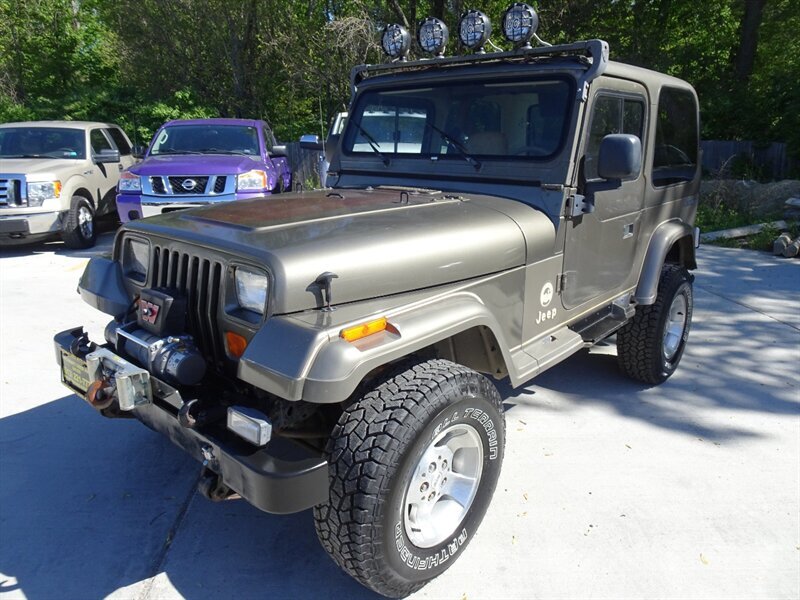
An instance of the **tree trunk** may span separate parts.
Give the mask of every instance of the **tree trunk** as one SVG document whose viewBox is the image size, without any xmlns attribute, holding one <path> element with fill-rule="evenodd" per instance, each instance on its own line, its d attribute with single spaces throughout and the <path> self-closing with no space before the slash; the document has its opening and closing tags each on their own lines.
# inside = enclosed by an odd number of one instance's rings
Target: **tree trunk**
<svg viewBox="0 0 800 600">
<path fill-rule="evenodd" d="M 763 15 L 763 10 L 767 0 L 743 0 L 744 10 L 740 27 L 740 41 L 735 60 L 735 74 L 737 81 L 746 82 L 752 74 L 758 43 L 758 35 Z"/>
</svg>

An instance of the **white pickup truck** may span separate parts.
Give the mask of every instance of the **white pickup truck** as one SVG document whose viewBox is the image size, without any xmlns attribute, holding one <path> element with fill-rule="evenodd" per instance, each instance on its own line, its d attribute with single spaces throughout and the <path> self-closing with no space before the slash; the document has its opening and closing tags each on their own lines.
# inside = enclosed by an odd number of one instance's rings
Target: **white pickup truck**
<svg viewBox="0 0 800 600">
<path fill-rule="evenodd" d="M 93 246 L 96 239 L 95 216 L 113 211 L 117 183 L 121 172 L 135 163 L 133 148 L 126 134 L 116 125 L 96 122 L 64 121 L 38 121 L 0 124 L 0 246 L 33 242 L 59 233 L 67 247 L 84 248 Z"/>
</svg>

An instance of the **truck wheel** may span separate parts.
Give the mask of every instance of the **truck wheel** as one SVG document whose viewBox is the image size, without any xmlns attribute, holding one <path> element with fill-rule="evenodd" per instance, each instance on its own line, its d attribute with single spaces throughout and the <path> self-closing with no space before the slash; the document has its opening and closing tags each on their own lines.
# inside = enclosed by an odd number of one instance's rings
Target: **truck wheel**
<svg viewBox="0 0 800 600">
<path fill-rule="evenodd" d="M 96 239 L 96 231 L 94 221 L 94 211 L 90 202 L 81 196 L 72 196 L 71 205 L 64 221 L 62 232 L 62 239 L 67 247 L 75 249 L 79 249 L 88 248 L 94 246 Z"/>
<path fill-rule="evenodd" d="M 676 370 L 684 351 L 690 328 L 693 306 L 692 277 L 685 268 L 673 265 L 663 267 L 655 304 L 637 307 L 635 316 L 617 333 L 617 344 L 619 365 L 624 373 L 636 380 L 651 384 L 662 383 Z"/>
<path fill-rule="evenodd" d="M 340 567 L 368 588 L 390 597 L 404 596 L 422 587 L 451 565 L 474 535 L 490 502 L 500 472 L 505 440 L 505 424 L 499 392 L 486 378 L 472 370 L 445 360 L 428 360 L 396 373 L 347 408 L 334 428 L 328 446 L 330 493 L 329 501 L 314 508 L 315 527 L 322 545 Z"/>
</svg>

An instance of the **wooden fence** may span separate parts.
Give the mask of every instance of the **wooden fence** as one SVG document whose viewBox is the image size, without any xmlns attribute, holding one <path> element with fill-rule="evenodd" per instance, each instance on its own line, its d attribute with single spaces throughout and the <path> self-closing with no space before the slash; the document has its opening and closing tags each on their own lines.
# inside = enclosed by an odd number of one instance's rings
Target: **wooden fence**
<svg viewBox="0 0 800 600">
<path fill-rule="evenodd" d="M 302 189 L 311 189 L 320 187 L 320 180 L 319 171 L 321 164 L 322 152 L 304 150 L 300 148 L 299 141 L 286 144 L 288 158 L 293 174 L 293 189 L 299 189 L 298 186 L 302 186 Z"/>
<path fill-rule="evenodd" d="M 741 171 L 751 171 L 753 178 L 778 180 L 785 179 L 797 174 L 800 169 L 800 160 L 789 156 L 787 152 L 787 145 L 783 143 L 760 144 L 750 141 L 726 141 L 709 140 L 700 142 L 703 153 L 702 162 L 703 169 L 712 174 L 732 177 L 745 175 Z"/>
</svg>

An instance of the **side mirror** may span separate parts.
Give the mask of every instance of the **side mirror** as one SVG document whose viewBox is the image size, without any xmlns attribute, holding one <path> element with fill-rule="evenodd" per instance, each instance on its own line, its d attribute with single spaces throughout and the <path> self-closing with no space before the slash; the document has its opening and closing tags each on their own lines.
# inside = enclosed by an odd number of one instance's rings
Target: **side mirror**
<svg viewBox="0 0 800 600">
<path fill-rule="evenodd" d="M 131 154 L 134 158 L 139 159 L 143 158 L 146 151 L 146 147 L 139 145 L 134 145 L 131 150 Z"/>
<path fill-rule="evenodd" d="M 119 150 L 103 149 L 99 154 L 95 154 L 93 157 L 94 162 L 98 164 L 107 163 L 120 163 L 120 154 Z"/>
<path fill-rule="evenodd" d="M 281 157 L 287 157 L 287 149 L 286 145 L 273 145 L 272 149 L 269 152 L 270 156 Z"/>
<path fill-rule="evenodd" d="M 323 151 L 323 145 L 321 141 L 319 136 L 315 135 L 308 134 L 301 136 L 299 141 L 301 149 L 305 150 L 314 151 Z"/>
<path fill-rule="evenodd" d="M 608 180 L 622 180 L 637 176 L 641 170 L 642 160 L 642 153 L 641 140 L 636 136 L 628 134 L 611 134 L 604 137 L 601 142 L 598 154 L 598 175 L 602 178 Z"/>
</svg>

